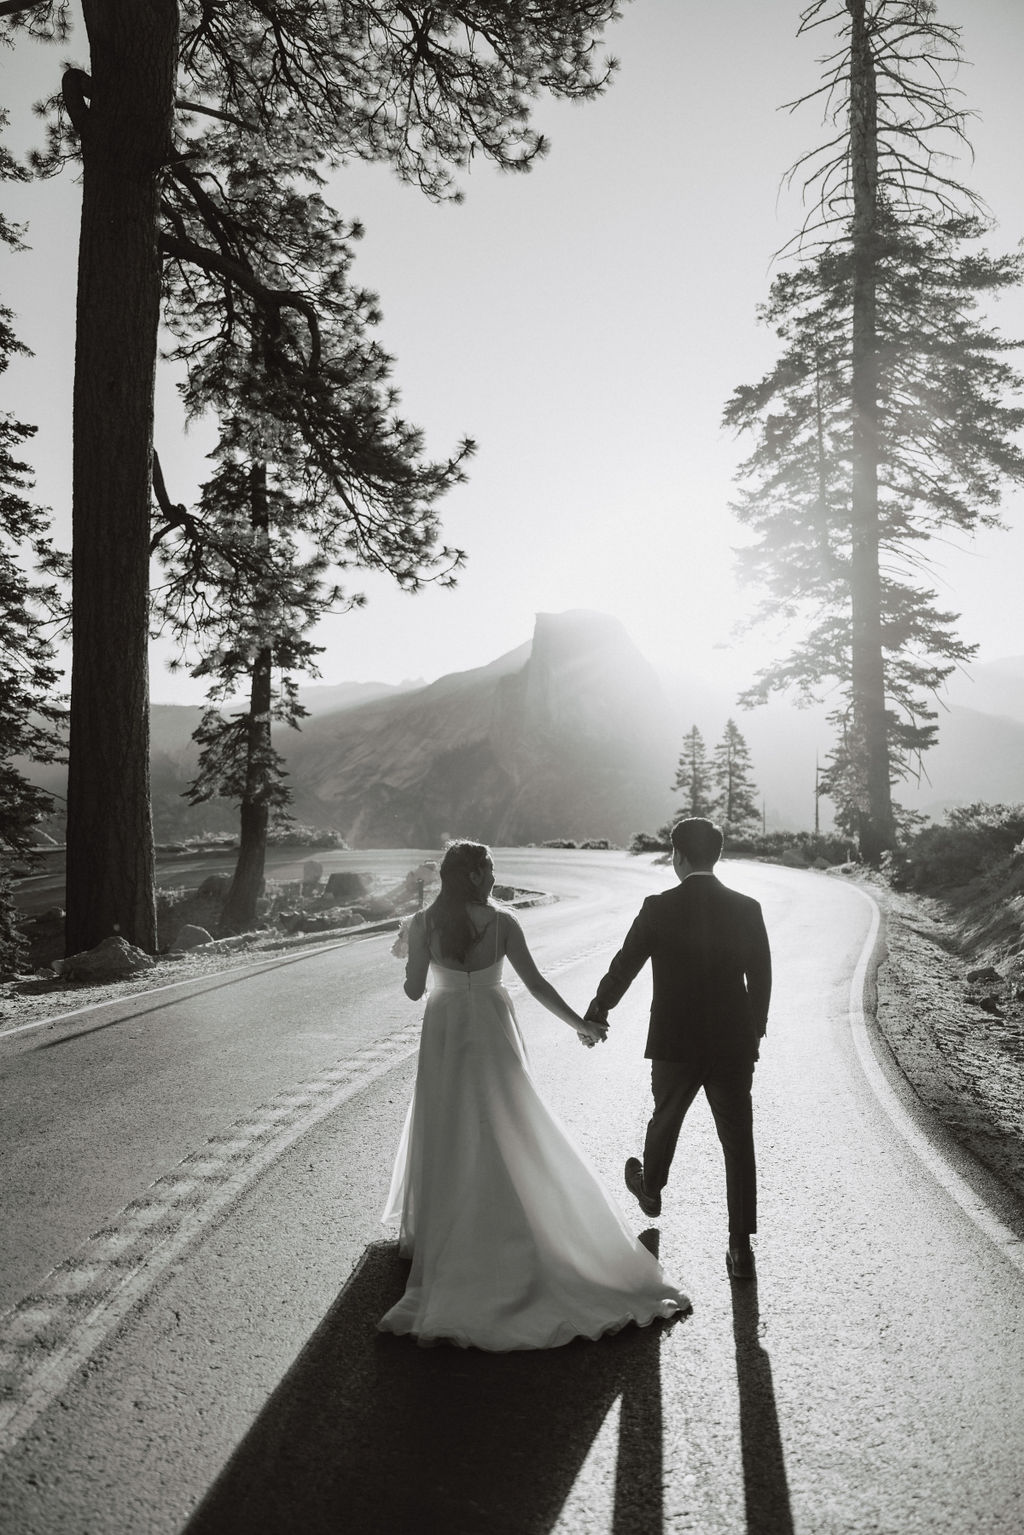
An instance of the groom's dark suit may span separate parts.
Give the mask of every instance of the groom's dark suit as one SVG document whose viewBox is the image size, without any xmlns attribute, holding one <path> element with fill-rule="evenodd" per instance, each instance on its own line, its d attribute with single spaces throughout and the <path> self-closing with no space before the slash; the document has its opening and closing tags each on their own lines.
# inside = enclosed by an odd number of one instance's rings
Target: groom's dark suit
<svg viewBox="0 0 1024 1535">
<path fill-rule="evenodd" d="M 684 1115 L 701 1087 L 705 1088 L 725 1157 L 730 1233 L 740 1237 L 756 1231 L 756 1181 L 750 1092 L 760 1039 L 765 1035 L 771 987 L 770 950 L 759 903 L 723 885 L 710 871 L 693 871 L 675 888 L 647 899 L 600 983 L 589 1014 L 603 1015 L 617 1004 L 648 959 L 653 963 L 653 996 L 645 1056 L 652 1060 L 653 1113 L 645 1136 L 643 1184 L 648 1194 L 658 1194 L 666 1183 Z"/>
</svg>

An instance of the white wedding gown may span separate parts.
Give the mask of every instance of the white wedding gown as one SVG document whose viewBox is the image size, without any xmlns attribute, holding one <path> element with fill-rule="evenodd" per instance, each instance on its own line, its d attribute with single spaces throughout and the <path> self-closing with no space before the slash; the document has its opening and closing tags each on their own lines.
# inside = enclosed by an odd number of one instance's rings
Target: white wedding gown
<svg viewBox="0 0 1024 1535">
<path fill-rule="evenodd" d="M 400 1142 L 383 1223 L 400 1222 L 400 1252 L 413 1260 L 405 1294 L 378 1324 L 382 1331 L 412 1335 L 422 1343 L 443 1342 L 494 1351 L 556 1347 L 578 1336 L 594 1339 L 634 1322 L 641 1326 L 690 1308 L 688 1299 L 664 1280 L 659 1264 L 633 1234 L 613 1198 L 538 1095 L 510 998 L 501 983 L 502 959 L 473 972 L 430 963 L 432 983 L 423 1021 L 415 1091 Z"/>
</svg>

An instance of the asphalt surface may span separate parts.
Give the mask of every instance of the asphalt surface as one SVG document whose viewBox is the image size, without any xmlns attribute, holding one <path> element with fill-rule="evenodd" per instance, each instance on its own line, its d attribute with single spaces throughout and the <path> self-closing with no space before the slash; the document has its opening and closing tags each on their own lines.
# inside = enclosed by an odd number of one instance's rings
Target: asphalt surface
<svg viewBox="0 0 1024 1535">
<path fill-rule="evenodd" d="M 346 944 L 309 958 L 108 1008 L 0 1043 L 0 1158 L 4 1184 L 0 1274 L 0 1520 L 6 1535 L 211 1534 L 593 1532 L 809 1532 L 833 1535 L 1017 1535 L 1024 1526 L 1024 1299 L 1018 1210 L 1004 1203 L 991 1230 L 962 1198 L 969 1167 L 945 1177 L 941 1142 L 917 1116 L 909 1142 L 883 1056 L 866 1072 L 857 1027 L 874 913 L 864 894 L 834 877 L 730 863 L 723 877 L 762 900 L 776 958 L 776 998 L 755 1089 L 762 1204 L 756 1284 L 731 1284 L 724 1269 L 724 1179 L 711 1117 L 701 1099 L 687 1122 L 661 1220 L 647 1238 L 695 1306 L 678 1324 L 538 1354 L 488 1356 L 377 1336 L 374 1322 L 401 1292 L 405 1268 L 377 1220 L 412 1083 L 417 1019 L 384 936 Z M 641 977 L 614 1016 L 610 1042 L 593 1052 L 514 988 L 535 1071 L 550 1100 L 643 1231 L 646 1223 L 620 1183 L 623 1158 L 639 1149 L 648 1101 L 642 1049 L 649 984 Z M 555 891 L 560 902 L 522 915 L 537 960 L 569 999 L 582 1007 L 642 898 L 672 875 L 621 854 L 523 852 L 498 856 L 498 877 Z"/>
</svg>

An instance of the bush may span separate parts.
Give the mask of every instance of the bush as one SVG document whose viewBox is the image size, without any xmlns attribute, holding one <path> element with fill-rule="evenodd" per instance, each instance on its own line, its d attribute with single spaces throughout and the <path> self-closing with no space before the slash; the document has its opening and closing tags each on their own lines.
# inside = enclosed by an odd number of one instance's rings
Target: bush
<svg viewBox="0 0 1024 1535">
<path fill-rule="evenodd" d="M 580 843 L 581 849 L 588 850 L 612 850 L 615 845 L 608 839 L 598 838 L 585 840 Z"/>
<path fill-rule="evenodd" d="M 793 866 L 811 866 L 820 862 L 833 865 L 849 862 L 857 857 L 849 839 L 833 834 L 783 831 L 744 836 L 731 836 L 726 839 L 725 853 L 762 858 L 771 861 L 783 861 Z"/>
<path fill-rule="evenodd" d="M 945 825 L 924 827 L 907 840 L 904 846 L 887 855 L 883 864 L 884 871 L 895 888 L 916 891 L 935 890 L 966 885 L 982 876 L 998 877 L 1005 869 L 1024 839 L 1024 806 L 978 803 L 948 811 Z"/>
<path fill-rule="evenodd" d="M 821 862 L 832 865 L 851 861 L 851 847 L 846 839 L 833 835 L 789 831 L 751 834 L 729 833 L 725 838 L 724 852 L 726 856 L 740 856 L 785 863 L 793 867 L 809 867 Z M 671 826 L 667 825 L 654 833 L 637 832 L 630 843 L 629 851 L 636 854 L 672 852 Z"/>
<path fill-rule="evenodd" d="M 10 978 L 24 971 L 27 967 L 29 950 L 27 941 L 18 928 L 18 914 L 15 904 L 8 874 L 0 869 L 0 979 Z"/>
<path fill-rule="evenodd" d="M 669 839 L 667 828 L 655 833 L 638 832 L 632 837 L 628 850 L 632 854 L 641 854 L 671 851 L 671 843 Z"/>
<path fill-rule="evenodd" d="M 576 849 L 580 846 L 576 840 L 570 839 L 552 839 L 541 842 L 541 846 L 545 848 L 556 849 Z"/>
<path fill-rule="evenodd" d="M 320 849 L 348 850 L 348 846 L 341 834 L 332 829 L 316 828 L 298 824 L 269 831 L 267 838 L 268 846 Z"/>
</svg>

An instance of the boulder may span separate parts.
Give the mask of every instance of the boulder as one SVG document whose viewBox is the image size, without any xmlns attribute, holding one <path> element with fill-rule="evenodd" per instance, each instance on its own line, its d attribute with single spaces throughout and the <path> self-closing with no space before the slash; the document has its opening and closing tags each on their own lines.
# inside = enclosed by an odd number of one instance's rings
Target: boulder
<svg viewBox="0 0 1024 1535">
<path fill-rule="evenodd" d="M 200 945 L 212 942 L 213 938 L 211 933 L 203 927 L 195 924 L 185 924 L 180 930 L 171 946 L 172 951 L 186 951 Z"/>
<path fill-rule="evenodd" d="M 371 887 L 372 881 L 370 876 L 350 871 L 337 871 L 329 875 L 326 886 L 326 894 L 339 903 L 357 901 L 367 893 Z"/>
<path fill-rule="evenodd" d="M 232 876 L 224 874 L 211 874 L 204 879 L 199 886 L 196 893 L 199 898 L 215 898 L 220 899 L 225 896 L 232 882 Z"/>
<path fill-rule="evenodd" d="M 358 910 L 362 915 L 364 921 L 377 921 L 393 917 L 396 913 L 396 908 L 393 902 L 383 897 L 377 897 L 365 900 L 359 902 Z"/>
<path fill-rule="evenodd" d="M 153 967 L 155 963 L 153 958 L 120 937 L 109 937 L 92 949 L 55 962 L 52 968 L 65 979 L 99 982 L 124 978 Z"/>
</svg>

